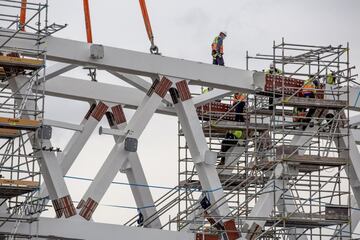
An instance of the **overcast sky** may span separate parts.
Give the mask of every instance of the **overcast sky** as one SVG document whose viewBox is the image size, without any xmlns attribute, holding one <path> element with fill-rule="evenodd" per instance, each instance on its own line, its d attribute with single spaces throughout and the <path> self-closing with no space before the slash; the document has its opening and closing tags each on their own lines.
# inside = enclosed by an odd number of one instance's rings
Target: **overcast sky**
<svg viewBox="0 0 360 240">
<path fill-rule="evenodd" d="M 283 36 L 287 42 L 308 44 L 333 45 L 350 43 L 351 51 L 351 63 L 360 66 L 360 36 L 359 32 L 360 14 L 360 0 L 225 0 L 221 1 L 211 0 L 147 0 L 148 7 L 156 42 L 163 55 L 210 63 L 210 44 L 219 31 L 225 30 L 229 33 L 225 43 L 225 60 L 227 65 L 238 68 L 245 68 L 245 54 L 247 50 L 252 54 L 261 53 L 271 53 L 273 40 L 280 42 Z M 137 0 L 111 0 L 90 1 L 94 42 L 116 47 L 148 52 L 149 44 Z M 156 185 L 172 187 L 177 184 L 177 118 L 155 115 L 140 140 L 139 154 L 150 185 Z M 55 36 L 85 41 L 84 18 L 81 0 L 64 0 L 60 1 L 50 0 L 50 22 L 67 23 L 68 27 Z M 113 143 L 112 137 L 98 136 L 96 132 L 89 141 L 68 175 L 93 178 L 112 147 Z M 50 118 L 79 123 L 87 111 L 87 104 L 60 99 L 47 98 L 46 116 Z M 135 207 L 135 205 L 128 187 L 115 185 L 111 187 L 102 203 Z M 120 222 L 137 211 L 110 207 L 100 206 L 95 215 L 95 220 L 106 222 Z M 69 188 L 74 200 L 79 200 L 89 184 L 85 182 L 69 180 Z M 55 130 L 54 146 L 63 147 L 72 133 Z M 100 73 L 98 81 L 122 84 L 109 75 Z M 76 70 L 66 74 L 69 76 L 88 79 L 85 71 Z M 119 175 L 116 180 L 126 182 L 125 176 Z M 153 189 L 154 193 L 158 195 L 165 192 Z M 133 111 L 126 111 L 127 117 L 131 117 Z M 261 70 L 264 66 L 250 66 Z M 107 125 L 103 120 L 102 125 Z"/>
</svg>

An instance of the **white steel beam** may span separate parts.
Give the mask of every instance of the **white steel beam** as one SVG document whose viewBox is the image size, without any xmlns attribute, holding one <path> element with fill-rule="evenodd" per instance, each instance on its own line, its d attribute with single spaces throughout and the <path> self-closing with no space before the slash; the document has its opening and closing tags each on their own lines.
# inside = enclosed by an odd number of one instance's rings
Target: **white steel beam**
<svg viewBox="0 0 360 240">
<path fill-rule="evenodd" d="M 53 37 L 49 36 L 46 40 L 47 59 L 65 63 L 85 66 L 90 65 L 100 69 L 152 77 L 156 74 L 188 80 L 193 84 L 218 88 L 227 89 L 233 91 L 252 92 L 258 89 L 263 89 L 265 84 L 265 74 L 261 72 L 255 73 L 254 72 L 227 67 L 218 66 L 186 60 L 139 52 L 112 47 L 104 46 L 104 59 L 92 59 L 90 56 L 90 44 L 83 42 Z M 25 48 L 30 50 L 33 42 L 17 38 L 15 38 L 7 43 L 7 47 Z M 8 37 L 1 36 L 0 42 L 4 41 Z"/>
<path fill-rule="evenodd" d="M 62 176 L 65 176 L 70 169 L 79 154 L 94 131 L 99 122 L 102 118 L 106 112 L 108 108 L 108 106 L 102 102 L 97 103 L 94 101 L 81 123 L 81 125 L 83 128 L 81 132 L 79 131 L 75 132 L 67 144 L 63 151 L 57 155 L 59 164 L 62 172 Z M 41 196 L 44 197 L 48 194 L 46 190 L 43 185 L 41 191 Z"/>
<path fill-rule="evenodd" d="M 115 104 L 122 104 L 126 108 L 135 109 L 141 104 L 142 100 L 146 94 L 139 90 L 134 88 L 126 87 L 110 84 L 96 82 L 77 79 L 68 77 L 59 76 L 45 83 L 45 94 L 49 96 L 59 97 L 64 98 L 75 100 L 90 102 L 94 100 Z M 160 104 L 155 112 L 170 115 L 175 115 L 175 110 L 171 107 Z"/>
<path fill-rule="evenodd" d="M 249 220 L 245 221 L 244 226 L 245 226 L 244 231 L 245 231 L 243 239 L 251 239 L 255 238 L 264 227 L 266 222 L 265 220 L 260 220 L 261 218 L 265 218 L 269 217 L 275 206 L 281 204 L 280 198 L 284 196 L 284 193 L 288 191 L 288 179 L 282 179 L 285 173 L 289 174 L 289 170 L 296 172 L 296 168 L 292 170 L 285 164 L 275 166 L 275 168 L 272 174 L 272 178 L 264 187 L 261 191 L 261 194 L 259 198 L 254 207 L 249 215 L 250 218 L 259 218 L 259 220 Z M 304 136 L 298 135 L 293 137 L 290 145 L 294 146 L 305 147 L 310 145 L 311 143 L 312 136 Z M 308 126 L 305 131 L 308 132 L 310 131 L 316 133 L 320 127 L 316 125 L 312 127 Z M 299 154 L 302 155 L 304 154 L 304 150 L 299 150 Z"/>
<path fill-rule="evenodd" d="M 43 178 L 49 192 L 50 199 L 52 200 L 57 217 L 61 217 L 63 213 L 66 218 L 76 215 L 76 211 L 74 207 L 65 182 L 59 165 L 54 152 L 45 150 L 42 148 L 48 149 L 52 147 L 51 141 L 48 139 L 40 139 L 36 136 L 33 135 L 37 133 L 29 133 L 30 141 L 34 149 L 40 149 L 34 153 L 37 154 L 40 160 L 39 164 Z M 32 94 L 31 88 L 29 86 L 29 79 L 25 76 L 20 75 L 9 81 L 10 87 L 15 94 L 19 107 L 23 100 L 27 95 Z M 35 105 L 36 101 L 26 101 L 23 109 L 30 111 L 37 109 Z M 22 115 L 22 118 L 26 118 L 30 119 L 30 115 Z"/>
<path fill-rule="evenodd" d="M 209 93 L 202 94 L 198 96 L 194 97 L 193 101 L 195 106 L 197 107 L 211 102 L 218 99 L 222 99 L 227 96 L 229 96 L 233 93 L 230 91 L 219 89 L 214 89 L 214 90 L 207 92 Z"/>
<path fill-rule="evenodd" d="M 70 130 L 76 131 L 80 131 L 80 133 L 83 129 L 84 128 L 83 125 L 79 124 L 81 125 L 73 124 L 69 123 L 55 120 L 49 119 L 45 119 L 41 122 L 45 125 L 46 125 L 59 128 Z"/>
<path fill-rule="evenodd" d="M 359 208 L 357 204 L 357 202 L 354 196 L 355 195 L 351 195 L 350 203 L 351 209 L 351 222 L 347 224 L 347 226 L 340 231 L 338 231 L 338 229 L 335 231 L 334 236 L 339 237 L 341 236 L 342 238 L 341 239 L 350 239 L 350 232 L 351 233 L 355 235 L 353 236 L 355 237 L 351 239 L 356 239 L 357 236 L 354 234 L 356 230 L 357 226 L 359 225 L 360 219 L 360 213 Z M 344 234 L 345 236 L 349 235 L 349 237 L 344 238 Z"/>
<path fill-rule="evenodd" d="M 138 211 L 142 215 L 143 219 L 143 223 L 141 225 L 148 228 L 161 228 L 161 224 L 155 205 L 154 201 L 139 158 L 137 152 L 130 152 L 127 161 L 126 167 L 121 172 L 126 174 Z M 127 127 L 125 115 L 122 109 L 121 105 L 111 107 L 112 113 L 108 112 L 107 117 L 111 129 L 123 131 Z M 120 142 L 123 137 L 119 136 L 114 136 L 115 143 Z"/>
<path fill-rule="evenodd" d="M 146 126 L 155 112 L 156 109 L 171 86 L 172 82 L 166 78 L 164 76 L 160 82 L 155 81 L 153 85 L 149 90 L 142 103 L 129 122 L 125 129 L 128 133 L 125 139 L 120 137 L 119 141 L 114 146 L 95 178 L 79 203 L 78 208 L 81 208 L 80 215 L 89 221 L 98 204 L 101 200 L 119 170 L 124 169 L 126 160 L 128 158 L 130 151 L 126 144 L 133 142 L 132 151 L 136 151 L 137 146 L 136 145 L 138 140 Z"/>
<path fill-rule="evenodd" d="M 47 67 L 46 69 L 45 76 L 45 80 L 47 81 L 54 78 L 55 77 L 60 75 L 71 70 L 75 69 L 78 66 L 64 63 L 57 63 L 50 67 Z M 44 74 L 44 71 L 41 73 Z"/>
<path fill-rule="evenodd" d="M 340 95 L 340 100 L 342 100 L 347 101 L 349 98 L 349 109 L 355 111 L 360 111 L 360 87 L 356 86 L 351 86 L 349 89 L 349 95 L 345 94 L 348 90 L 347 91 L 347 87 L 343 87 L 340 89 L 336 89 L 332 91 L 334 91 L 334 95 L 333 100 L 337 100 L 339 98 L 335 95 L 340 91 L 341 92 L 344 92 L 344 94 Z M 331 91 L 331 87 L 327 87 L 326 91 Z M 330 99 L 332 98 L 328 96 L 327 98 L 331 98 Z"/>
<path fill-rule="evenodd" d="M 63 175 L 66 175 L 70 168 L 73 164 L 75 160 L 78 156 L 92 134 L 103 117 L 108 109 L 108 105 L 102 102 L 98 102 L 91 105 L 89 110 L 80 124 L 85 128 L 80 132 L 75 132 L 61 154 L 58 155 L 59 161 L 61 164 Z"/>
<path fill-rule="evenodd" d="M 36 221 L 31 221 L 30 223 L 24 222 L 20 222 L 16 230 L 16 238 L 37 239 L 52 239 L 75 240 L 95 240 L 104 239 L 108 240 L 129 239 L 136 240 L 140 239 L 173 240 L 195 240 L 195 234 L 186 232 L 168 231 L 156 229 L 131 227 L 111 224 L 84 221 L 80 219 L 59 219 L 45 218 L 41 217 Z M 14 228 L 14 222 L 8 221 L 0 229 L 0 234 L 12 235 Z"/>
<path fill-rule="evenodd" d="M 348 130 L 340 127 L 339 132 L 344 136 L 337 141 L 334 141 L 337 148 L 341 149 L 340 156 L 341 157 L 346 159 L 350 158 L 350 162 L 349 167 L 345 168 L 346 173 L 349 178 L 351 187 L 355 198 L 357 202 L 358 206 L 360 206 L 360 154 L 355 141 L 354 137 L 352 133 L 353 130 L 350 130 L 350 135 L 348 135 Z"/>
<path fill-rule="evenodd" d="M 123 73 L 113 72 L 115 71 L 109 71 L 109 73 L 110 73 L 118 78 L 122 79 L 124 81 L 129 84 L 146 93 L 147 91 L 151 86 L 151 84 L 140 77 L 139 77 L 135 75 Z M 166 104 L 171 105 L 171 99 L 169 95 L 167 93 L 163 100 Z M 155 79 L 157 75 L 155 75 L 151 78 Z"/>
<path fill-rule="evenodd" d="M 233 173 L 236 168 L 238 161 L 238 157 L 239 159 L 244 152 L 245 152 L 246 148 L 242 146 L 233 146 L 235 147 L 231 147 L 225 154 L 225 164 L 222 166 L 218 166 L 217 171 L 220 174 L 229 175 Z M 238 140 L 241 141 L 243 140 Z"/>
<path fill-rule="evenodd" d="M 223 225 L 225 232 L 227 235 L 227 239 L 232 240 L 238 238 L 237 230 L 233 219 L 231 219 L 229 206 L 225 197 L 224 196 L 224 192 L 215 166 L 216 160 L 216 153 L 209 150 L 208 146 L 195 109 L 187 83 L 185 80 L 176 83 L 176 89 L 171 89 L 170 91 L 179 120 L 186 140 L 200 181 L 203 192 L 213 206 L 206 210 L 213 219 Z"/>
<path fill-rule="evenodd" d="M 286 213 L 286 215 L 291 215 L 291 214 L 299 211 L 299 209 L 295 201 L 293 194 L 291 190 L 289 190 L 283 194 L 282 198 L 278 201 L 277 206 L 278 210 L 281 212 Z M 287 230 L 289 237 L 288 235 L 289 240 L 307 240 L 308 238 L 305 234 L 305 233 L 308 229 L 298 228 L 294 227 L 296 228 L 291 228 Z"/>
</svg>

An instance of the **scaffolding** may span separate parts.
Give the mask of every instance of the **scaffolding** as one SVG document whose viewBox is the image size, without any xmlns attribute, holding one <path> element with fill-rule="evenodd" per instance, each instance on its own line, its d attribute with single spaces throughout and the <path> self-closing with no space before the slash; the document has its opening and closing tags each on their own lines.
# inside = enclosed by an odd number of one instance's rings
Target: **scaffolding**
<svg viewBox="0 0 360 240">
<path fill-rule="evenodd" d="M 178 196 L 178 216 L 171 221 L 176 224 L 178 232 L 186 230 L 196 232 L 205 239 L 214 239 L 224 233 L 224 229 L 218 223 L 225 218 L 234 219 L 244 239 L 327 239 L 340 238 L 352 238 L 351 222 L 350 187 L 348 174 L 350 161 L 349 150 L 344 142 L 349 141 L 349 89 L 353 82 L 349 60 L 349 45 L 327 46 L 317 46 L 286 43 L 283 39 L 279 45 L 274 41 L 272 54 L 259 54 L 252 56 L 246 53 L 247 70 L 251 69 L 251 65 L 262 66 L 273 65 L 266 72 L 266 83 L 264 91 L 247 94 L 245 111 L 241 113 L 235 111 L 239 102 L 233 104 L 232 96 L 198 107 L 199 120 L 203 128 L 210 150 L 218 153 L 217 170 L 225 192 L 225 197 L 232 213 L 227 216 L 218 216 L 220 220 L 210 218 L 211 204 L 204 204 L 207 192 L 203 192 L 185 139 L 180 126 L 178 137 L 178 179 L 179 183 Z M 227 134 L 242 130 L 242 138 L 235 140 L 229 140 Z M 240 113 L 245 121 L 235 121 Z"/>
<path fill-rule="evenodd" d="M 0 180 L 0 208 L 6 209 L 7 215 L 1 216 L 0 221 L 0 226 L 10 222 L 14 224 L 12 235 L 0 236 L 1 239 L 23 239 L 15 234 L 20 223 L 26 222 L 30 223 L 36 220 L 45 209 L 46 200 L 40 197 L 39 190 L 41 182 L 40 166 L 41 160 L 40 150 L 44 150 L 42 146 L 42 139 L 46 132 L 42 122 L 44 115 L 44 91 L 46 56 L 45 37 L 61 28 L 54 25 L 48 25 L 48 16 L 47 3 L 14 0 L 10 1 L 1 0 L 0 4 L 3 11 L 0 15 L 0 35 L 7 40 L 0 43 L 0 71 L 1 79 L 0 102 Z M 19 39 L 32 42 L 33 48 L 30 49 L 12 45 Z"/>
</svg>

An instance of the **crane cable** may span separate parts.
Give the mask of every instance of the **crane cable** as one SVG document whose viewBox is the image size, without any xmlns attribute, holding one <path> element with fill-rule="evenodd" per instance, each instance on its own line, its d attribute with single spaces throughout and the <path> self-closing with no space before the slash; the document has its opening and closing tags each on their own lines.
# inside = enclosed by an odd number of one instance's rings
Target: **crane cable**
<svg viewBox="0 0 360 240">
<path fill-rule="evenodd" d="M 26 14 L 27 6 L 27 0 L 22 0 L 21 2 L 20 17 L 19 22 L 20 26 L 19 26 L 21 31 L 25 31 Z"/>
<path fill-rule="evenodd" d="M 140 5 L 143 17 L 146 30 L 151 44 L 150 51 L 153 54 L 159 54 L 159 50 L 157 46 L 155 45 L 154 41 L 154 37 L 151 25 L 150 20 L 147 9 L 145 0 L 139 0 Z"/>
<path fill-rule="evenodd" d="M 92 44 L 93 42 L 92 32 L 91 21 L 89 4 L 88 0 L 83 0 L 83 4 L 85 20 L 85 24 L 87 40 L 87 43 Z M 91 79 L 91 81 L 97 81 L 96 77 L 97 73 L 96 68 L 92 66 L 85 66 L 84 69 L 88 69 L 89 72 L 88 75 Z"/>
</svg>

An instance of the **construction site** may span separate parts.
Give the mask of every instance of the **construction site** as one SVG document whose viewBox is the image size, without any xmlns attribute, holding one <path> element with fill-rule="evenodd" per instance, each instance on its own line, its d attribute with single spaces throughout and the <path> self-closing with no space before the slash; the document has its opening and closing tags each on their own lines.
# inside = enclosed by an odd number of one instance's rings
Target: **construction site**
<svg viewBox="0 0 360 240">
<path fill-rule="evenodd" d="M 140 0 L 140 8 L 150 46 L 150 52 L 141 52 L 95 43 L 88 0 L 82 0 L 86 38 L 76 41 L 56 36 L 69 25 L 50 22 L 53 10 L 47 1 L 27 0 L 0 0 L 0 239 L 80 239 L 84 240 L 117 239 L 235 240 L 276 239 L 293 240 L 360 239 L 358 224 L 360 220 L 360 153 L 357 145 L 360 144 L 360 114 L 360 88 L 355 67 L 351 61 L 351 45 L 348 41 L 323 45 L 289 41 L 283 37 L 274 40 L 271 47 L 263 53 L 246 51 L 245 66 L 233 68 L 217 62 L 223 56 L 222 41 L 228 34 L 224 31 L 213 41 L 213 64 L 166 56 L 156 44 L 145 0 Z M 156 186 L 149 181 L 143 163 L 151 160 L 159 170 L 162 163 L 137 152 L 143 145 L 141 137 L 154 115 L 162 117 L 166 116 L 177 122 L 176 136 L 177 154 L 167 157 L 177 169 L 175 185 Z M 117 216 L 116 223 L 98 222 L 95 213 L 107 204 L 104 197 L 117 182 L 117 175 L 124 175 L 128 182 L 119 184 L 128 187 L 135 207 L 111 206 L 127 208 L 129 215 Z M 112 141 L 110 149 L 92 179 L 70 176 L 69 171 L 75 165 L 86 145 L 95 136 L 98 143 L 110 136 Z M 77 124 L 47 114 L 48 99 L 54 96 L 65 113 L 70 101 L 82 102 L 84 116 Z M 88 182 L 79 200 L 69 185 L 69 178 Z M 62 131 L 70 135 L 63 147 L 53 142 Z M 102 82 L 101 77 L 104 72 L 127 86 Z M 75 69 L 86 72 L 87 79 L 71 77 L 65 74 Z M 152 136 L 155 144 L 168 147 L 167 142 L 156 142 L 159 136 Z M 161 193 L 154 194 L 155 189 L 161 189 Z M 134 112 L 129 118 L 128 109 Z M 165 127 L 160 135 L 168 131 Z"/>
</svg>

